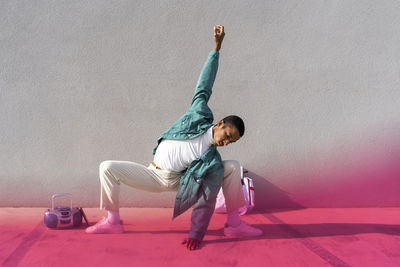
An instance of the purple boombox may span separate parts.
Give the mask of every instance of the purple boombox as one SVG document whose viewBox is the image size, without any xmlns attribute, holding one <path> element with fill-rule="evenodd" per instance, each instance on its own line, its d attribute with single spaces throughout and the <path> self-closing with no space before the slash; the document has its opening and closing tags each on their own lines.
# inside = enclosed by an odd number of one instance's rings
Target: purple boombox
<svg viewBox="0 0 400 267">
<path fill-rule="evenodd" d="M 84 218 L 88 226 L 89 225 L 86 216 L 81 207 L 72 207 L 72 195 L 68 193 L 64 193 L 60 194 L 54 194 L 52 197 L 52 208 L 45 211 L 44 218 L 44 224 L 49 228 L 55 229 L 58 228 L 62 228 L 79 227 L 82 223 L 82 218 Z M 68 198 L 70 201 L 70 206 L 54 206 L 55 199 L 60 197 Z"/>
</svg>

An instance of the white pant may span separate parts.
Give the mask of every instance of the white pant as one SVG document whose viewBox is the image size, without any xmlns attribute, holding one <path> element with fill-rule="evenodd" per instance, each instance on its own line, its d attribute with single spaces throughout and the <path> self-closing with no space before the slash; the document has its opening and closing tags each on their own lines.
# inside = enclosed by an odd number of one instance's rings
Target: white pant
<svg viewBox="0 0 400 267">
<path fill-rule="evenodd" d="M 180 177 L 182 173 L 164 170 L 160 170 L 151 164 L 147 167 L 138 163 L 127 161 L 118 161 L 108 160 L 102 162 L 99 167 L 99 174 L 101 186 L 100 209 L 104 209 L 112 211 L 119 211 L 119 187 L 121 182 L 134 188 L 146 191 L 153 192 L 178 191 Z M 222 185 L 227 209 L 228 213 L 245 205 L 241 181 L 240 165 L 238 161 L 232 160 L 223 160 L 224 168 L 224 177 Z"/>
</svg>

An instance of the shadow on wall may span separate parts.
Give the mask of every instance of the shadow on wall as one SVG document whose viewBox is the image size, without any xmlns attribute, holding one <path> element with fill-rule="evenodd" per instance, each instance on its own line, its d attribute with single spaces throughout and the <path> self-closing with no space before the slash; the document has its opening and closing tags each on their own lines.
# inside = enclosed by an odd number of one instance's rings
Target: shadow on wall
<svg viewBox="0 0 400 267">
<path fill-rule="evenodd" d="M 283 190 L 278 187 L 270 182 L 265 178 L 253 172 L 248 170 L 248 173 L 245 174 L 245 176 L 252 177 L 255 189 L 255 206 L 254 213 L 260 212 L 261 213 L 274 209 L 280 209 L 281 211 L 302 209 L 307 208 L 294 201 L 289 197 L 289 192 Z"/>
</svg>

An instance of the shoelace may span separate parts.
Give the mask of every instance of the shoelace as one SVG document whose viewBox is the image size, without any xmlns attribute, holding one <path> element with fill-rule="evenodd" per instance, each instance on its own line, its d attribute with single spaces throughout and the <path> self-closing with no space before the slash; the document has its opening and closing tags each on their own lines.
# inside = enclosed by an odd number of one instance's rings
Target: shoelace
<svg viewBox="0 0 400 267">
<path fill-rule="evenodd" d="M 103 216 L 102 218 L 97 224 L 101 225 L 107 223 L 107 217 L 105 217 Z"/>
</svg>

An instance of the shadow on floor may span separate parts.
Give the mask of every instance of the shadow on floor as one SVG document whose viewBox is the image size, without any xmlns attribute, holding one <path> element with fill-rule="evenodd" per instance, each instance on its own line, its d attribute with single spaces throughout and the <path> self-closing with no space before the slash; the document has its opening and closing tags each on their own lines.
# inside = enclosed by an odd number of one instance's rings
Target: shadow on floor
<svg viewBox="0 0 400 267">
<path fill-rule="evenodd" d="M 252 240 L 257 239 L 279 239 L 302 238 L 326 236 L 352 235 L 361 234 L 376 233 L 390 235 L 400 235 L 400 225 L 382 224 L 343 223 L 322 223 L 318 224 L 253 224 L 251 225 L 263 230 L 264 234 L 260 237 L 248 238 Z M 171 230 L 151 231 L 145 230 L 133 231 L 129 230 L 124 232 L 127 234 L 138 234 L 142 233 L 159 234 L 187 234 L 188 230 Z M 207 235 L 224 237 L 223 228 L 215 230 L 208 230 Z M 203 242 L 209 243 L 237 241 L 239 238 L 228 238 L 221 240 L 208 240 Z"/>
</svg>

